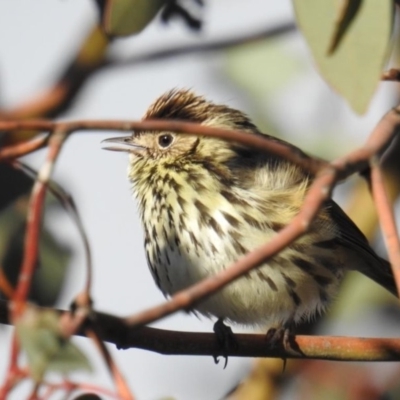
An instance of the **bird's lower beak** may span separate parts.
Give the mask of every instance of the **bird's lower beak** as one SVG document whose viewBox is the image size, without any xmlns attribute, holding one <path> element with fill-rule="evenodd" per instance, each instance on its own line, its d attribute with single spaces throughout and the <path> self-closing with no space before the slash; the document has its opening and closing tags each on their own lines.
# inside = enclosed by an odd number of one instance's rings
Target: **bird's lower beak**
<svg viewBox="0 0 400 400">
<path fill-rule="evenodd" d="M 106 145 L 103 149 L 106 150 L 124 152 L 135 152 L 135 150 L 145 149 L 144 148 L 144 147 L 135 143 L 134 144 L 134 140 L 133 136 L 125 136 L 123 137 L 114 137 L 103 140 L 101 143 Z"/>
</svg>

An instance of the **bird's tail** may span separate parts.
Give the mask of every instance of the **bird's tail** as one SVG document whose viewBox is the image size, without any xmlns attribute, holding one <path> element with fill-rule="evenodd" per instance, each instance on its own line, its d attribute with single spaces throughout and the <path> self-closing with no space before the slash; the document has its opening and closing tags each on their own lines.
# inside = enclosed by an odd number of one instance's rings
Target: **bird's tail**
<svg viewBox="0 0 400 400">
<path fill-rule="evenodd" d="M 369 268 L 362 269 L 362 273 L 389 291 L 398 298 L 399 296 L 394 277 L 390 263 L 386 260 L 380 257 L 376 256 L 375 260 L 375 264 Z"/>
<path fill-rule="evenodd" d="M 334 201 L 327 202 L 327 210 L 331 215 L 332 219 L 338 224 L 339 230 L 338 242 L 346 249 L 346 254 L 352 259 L 348 259 L 348 264 L 351 269 L 357 270 L 376 282 L 396 296 L 399 297 L 394 277 L 390 263 L 384 259 L 378 256 L 370 246 L 366 237 L 355 224 Z"/>
</svg>

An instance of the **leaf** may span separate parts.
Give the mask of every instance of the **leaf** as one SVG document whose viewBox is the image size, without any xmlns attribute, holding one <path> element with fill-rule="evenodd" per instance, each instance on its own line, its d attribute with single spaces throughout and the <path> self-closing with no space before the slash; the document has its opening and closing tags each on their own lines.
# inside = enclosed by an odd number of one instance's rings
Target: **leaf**
<svg viewBox="0 0 400 400">
<path fill-rule="evenodd" d="M 148 25 L 164 4 L 165 0 L 109 0 L 104 3 L 104 7 L 102 7 L 102 25 L 107 35 L 114 36 L 125 36 L 138 33 Z"/>
<path fill-rule="evenodd" d="M 54 306 L 59 297 L 63 287 L 69 264 L 71 257 L 71 251 L 65 243 L 60 243 L 46 227 L 43 227 L 39 245 L 39 266 L 34 275 L 32 285 L 30 296 L 39 306 Z"/>
<path fill-rule="evenodd" d="M 5 163 L 0 163 L 0 186 L 2 189 L 0 193 L 0 209 L 1 211 L 10 205 L 14 201 L 19 197 L 23 195 L 28 193 L 31 189 L 33 183 L 32 179 L 22 172 Z"/>
<path fill-rule="evenodd" d="M 23 349 L 26 352 L 31 374 L 34 380 L 41 381 L 44 375 L 47 371 L 55 371 L 63 373 L 63 374 L 78 370 L 82 370 L 91 371 L 91 367 L 85 355 L 70 341 L 62 337 L 58 324 L 58 316 L 56 312 L 47 310 L 40 311 L 32 306 L 29 306 L 16 324 L 16 330 Z"/>
<path fill-rule="evenodd" d="M 44 224 L 39 243 L 40 248 L 39 252 L 38 265 L 34 273 L 28 299 L 42 306 L 53 306 L 57 300 L 61 292 L 71 256 L 71 251 L 68 246 L 55 238 Z M 0 264 L 6 278 L 11 284 L 11 286 L 15 286 L 18 279 L 24 251 L 24 243 L 26 224 L 26 210 L 28 198 L 20 198 L 17 202 L 0 213 L 0 235 L 2 239 L 0 242 Z M 53 212 L 60 208 L 58 204 L 50 197 L 46 201 L 46 208 L 54 208 Z M 5 289 L 0 284 L 0 290 Z"/>
<path fill-rule="evenodd" d="M 380 80 L 383 67 L 387 58 L 394 13 L 393 0 L 362 0 L 356 12 L 352 9 L 351 23 L 343 21 L 346 26 L 342 26 L 342 33 L 338 33 L 337 16 L 343 0 L 293 0 L 298 24 L 303 33 L 312 53 L 321 74 L 330 85 L 349 102 L 354 111 L 361 114 L 365 112 Z M 335 41 L 339 42 L 331 56 L 328 51 Z"/>
</svg>

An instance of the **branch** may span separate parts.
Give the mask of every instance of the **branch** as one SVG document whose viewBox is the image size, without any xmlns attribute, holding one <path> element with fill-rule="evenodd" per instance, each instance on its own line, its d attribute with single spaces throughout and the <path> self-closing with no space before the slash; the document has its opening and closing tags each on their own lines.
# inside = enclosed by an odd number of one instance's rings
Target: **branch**
<svg viewBox="0 0 400 400">
<path fill-rule="evenodd" d="M 11 159 L 23 156 L 29 154 L 46 146 L 48 141 L 48 136 L 44 137 L 36 138 L 11 145 L 5 146 L 0 148 L 0 161 Z"/>
<path fill-rule="evenodd" d="M 49 150 L 46 162 L 43 166 L 33 187 L 28 213 L 27 226 L 25 234 L 24 251 L 22 265 L 18 277 L 17 287 L 13 295 L 13 301 L 10 308 L 13 321 L 16 322 L 23 312 L 25 307 L 33 276 L 37 263 L 42 216 L 47 185 L 56 159 L 67 134 L 65 130 L 59 129 L 53 133 L 49 141 Z M 10 359 L 10 363 L 6 380 L 0 390 L 0 394 L 7 394 L 12 387 L 9 383 L 19 377 L 18 362 L 18 358 L 20 347 L 16 332 L 14 330 Z M 40 385 L 35 384 L 32 392 L 30 398 L 37 398 L 36 393 Z"/>
<path fill-rule="evenodd" d="M 86 304 L 88 301 L 90 296 L 93 277 L 93 273 L 92 258 L 90 248 L 89 240 L 85 230 L 76 205 L 72 196 L 63 189 L 64 188 L 52 180 L 47 181 L 47 190 L 56 198 L 67 213 L 72 219 L 81 237 L 84 248 L 86 263 L 86 280 L 83 297 L 87 299 L 85 300 L 79 299 L 80 304 Z M 9 162 L 13 167 L 20 170 L 33 179 L 34 181 L 38 179 L 38 173 L 32 168 L 16 159 Z M 0 268 L 0 288 L 4 293 L 11 292 L 8 287 L 4 276 L 2 276 Z"/>
<path fill-rule="evenodd" d="M 99 337 L 98 333 L 93 329 L 86 329 L 85 335 L 93 340 L 100 353 L 104 359 L 117 390 L 119 397 L 124 400 L 135 400 L 122 373 L 112 358 L 110 353 L 107 348 L 103 342 L 103 339 Z"/>
<path fill-rule="evenodd" d="M 400 293 L 400 244 L 396 226 L 393 208 L 388 196 L 384 183 L 382 171 L 377 159 L 373 159 L 371 163 L 371 173 L 372 193 L 378 212 L 382 231 L 384 235 L 386 246 L 388 250 L 389 258 L 391 264 L 397 287 L 397 292 Z"/>
<path fill-rule="evenodd" d="M 46 194 L 47 184 L 49 180 L 57 157 L 67 134 L 60 126 L 50 138 L 49 150 L 46 162 L 41 169 L 37 179 L 33 187 L 28 213 L 27 224 L 24 247 L 24 255 L 16 289 L 14 295 L 13 312 L 14 318 L 20 316 L 27 299 L 32 279 L 33 274 L 35 270 L 39 248 L 39 239 L 41 227 L 42 214 L 44 205 L 44 199 Z"/>
<path fill-rule="evenodd" d="M 6 399 L 11 390 L 24 378 L 28 376 L 22 372 L 18 365 L 19 345 L 17 339 L 16 331 L 14 329 L 13 335 L 11 341 L 10 355 L 10 359 L 7 371 L 4 382 L 0 388 L 0 399 Z M 4 312 L 7 313 L 7 308 Z"/>
<path fill-rule="evenodd" d="M 67 130 L 71 133 L 78 130 L 126 131 L 130 132 L 134 130 L 147 131 L 159 131 L 168 130 L 183 133 L 216 137 L 227 140 L 238 142 L 242 144 L 279 155 L 315 174 L 323 167 L 327 165 L 327 161 L 314 157 L 309 157 L 298 149 L 290 144 L 279 141 L 272 137 L 267 135 L 258 135 L 246 132 L 216 128 L 205 126 L 195 123 L 172 120 L 159 120 L 131 121 L 123 120 L 113 121 L 99 120 L 101 121 L 90 120 L 55 122 L 47 120 L 31 120 L 19 121 L 0 120 L 0 131 L 17 131 L 23 129 L 35 130 L 48 132 L 53 131 L 61 127 Z M 1 156 L 0 161 L 4 161 Z"/>
<path fill-rule="evenodd" d="M 399 82 L 400 80 L 400 70 L 392 68 L 392 69 L 383 72 L 383 73 L 381 77 L 381 80 L 386 81 L 392 81 Z"/>
<path fill-rule="evenodd" d="M 67 398 L 69 399 L 73 392 L 76 391 L 91 393 L 96 393 L 110 399 L 121 400 L 121 397 L 115 393 L 107 389 L 95 385 L 87 384 L 80 382 L 76 382 L 66 379 L 59 383 L 54 383 L 45 381 L 42 385 L 46 387 L 46 392 L 42 395 L 41 400 L 49 400 L 53 398 L 52 395 L 57 391 L 62 391 L 64 396 L 63 398 Z M 93 398 L 88 395 L 85 399 L 89 399 Z M 94 396 L 93 399 L 97 399 Z"/>
<path fill-rule="evenodd" d="M 293 358 L 352 361 L 400 361 L 400 338 L 364 338 L 321 336 L 296 336 L 295 341 L 302 354 L 290 353 L 281 348 L 268 348 L 264 334 L 234 334 L 238 344 L 237 348 L 227 349 L 226 356 L 245 357 Z M 148 327 L 130 327 L 123 318 L 99 312 L 93 312 L 93 314 L 77 333 L 77 335 L 86 337 L 87 327 L 93 322 L 98 328 L 104 341 L 115 344 L 119 349 L 137 348 L 155 352 L 166 355 L 179 355 L 218 356 L 222 352 L 214 333 L 172 331 Z M 7 311 L 8 307 L 8 302 L 0 299 L 0 324 L 10 324 Z M 57 310 L 62 318 L 72 318 L 70 311 Z"/>
<path fill-rule="evenodd" d="M 105 61 L 105 66 L 117 67 L 129 67 L 136 66 L 141 64 L 163 60 L 175 57 L 198 53 L 213 52 L 223 50 L 272 38 L 296 31 L 296 25 L 292 22 L 286 22 L 276 26 L 262 29 L 258 31 L 242 34 L 235 37 L 230 37 L 213 39 L 207 42 L 198 44 L 190 44 L 174 46 L 145 52 L 124 58 L 110 57 Z"/>
</svg>

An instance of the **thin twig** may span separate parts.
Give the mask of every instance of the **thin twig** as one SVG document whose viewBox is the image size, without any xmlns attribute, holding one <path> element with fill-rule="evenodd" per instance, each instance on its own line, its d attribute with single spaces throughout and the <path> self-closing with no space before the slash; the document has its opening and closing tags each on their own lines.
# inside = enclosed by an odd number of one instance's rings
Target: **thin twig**
<svg viewBox="0 0 400 400">
<path fill-rule="evenodd" d="M 372 152 L 374 156 L 380 157 L 386 150 L 391 144 L 394 137 L 398 132 L 400 128 L 400 106 L 398 105 L 386 113 L 381 119 L 372 132 L 369 136 L 365 144 L 362 149 L 365 149 L 365 151 Z"/>
<path fill-rule="evenodd" d="M 386 81 L 395 81 L 399 82 L 400 80 L 400 70 L 392 68 L 393 69 L 388 70 L 383 72 L 381 79 L 381 80 Z"/>
<path fill-rule="evenodd" d="M 76 309 L 72 312 L 64 313 L 61 314 L 59 319 L 58 324 L 60 331 L 62 337 L 67 340 L 81 330 L 81 329 L 91 311 L 92 310 L 88 307 L 86 295 L 79 297 L 78 295 L 77 305 Z"/>
<path fill-rule="evenodd" d="M 185 44 L 172 46 L 148 51 L 130 56 L 121 57 L 119 58 L 110 56 L 105 62 L 105 66 L 117 67 L 130 67 L 171 58 L 193 54 L 219 51 L 232 48 L 273 38 L 296 31 L 296 25 L 291 21 L 273 27 L 263 28 L 260 30 L 248 33 L 243 33 L 234 37 L 231 35 L 224 38 L 220 38 L 212 39 L 207 42 Z"/>
<path fill-rule="evenodd" d="M 122 374 L 103 341 L 97 334 L 94 329 L 86 329 L 86 336 L 92 339 L 102 355 L 105 361 L 107 366 L 116 386 L 117 392 L 121 399 L 128 400 L 134 400 L 134 397 L 131 392 L 127 384 L 125 379 Z"/>
<path fill-rule="evenodd" d="M 398 293 L 400 293 L 400 244 L 398 234 L 396 227 L 394 212 L 385 187 L 382 171 L 377 159 L 373 159 L 371 163 L 371 173 L 372 193 L 374 200 L 377 209 L 382 230 L 388 251 L 389 258 L 396 283 Z"/>
<path fill-rule="evenodd" d="M 48 136 L 44 136 L 46 137 L 41 137 L 15 144 L 3 147 L 0 148 L 0 159 L 1 161 L 15 158 L 23 156 L 38 150 L 46 146 L 48 141 Z"/>
<path fill-rule="evenodd" d="M 103 388 L 99 386 L 66 380 L 59 383 L 43 382 L 43 386 L 45 386 L 47 390 L 42 396 L 42 400 L 50 400 L 51 396 L 57 391 L 64 391 L 64 395 L 67 396 L 73 394 L 71 393 L 77 390 L 88 393 L 97 393 L 104 396 L 117 400 L 121 400 L 120 396 L 113 392 L 107 389 Z"/>
<path fill-rule="evenodd" d="M 35 382 L 33 386 L 32 390 L 28 398 L 28 400 L 39 400 L 38 395 L 41 386 L 41 382 Z"/>
<path fill-rule="evenodd" d="M 46 162 L 41 169 L 37 180 L 33 186 L 28 215 L 24 249 L 24 255 L 20 273 L 19 274 L 17 286 L 15 292 L 12 310 L 14 318 L 17 318 L 23 310 L 29 292 L 33 274 L 35 270 L 38 254 L 42 215 L 47 186 L 49 180 L 57 157 L 64 141 L 67 135 L 66 131 L 60 127 L 51 136 L 49 142 L 49 150 Z"/>
<path fill-rule="evenodd" d="M 86 233 L 83 223 L 73 198 L 63 187 L 53 180 L 49 180 L 47 184 L 48 191 L 58 200 L 64 209 L 71 217 L 77 228 L 83 242 L 86 261 L 86 277 L 84 290 L 90 299 L 93 276 L 92 258 L 88 236 Z M 35 180 L 37 180 L 37 172 L 29 166 L 17 160 L 13 160 L 9 163 L 14 167 L 22 171 Z M 2 275 L 0 269 L 0 288 L 2 288 Z"/>
<path fill-rule="evenodd" d="M 9 393 L 21 379 L 27 376 L 18 366 L 18 359 L 19 351 L 20 347 L 18 341 L 16 331 L 14 330 L 11 342 L 10 360 L 4 383 L 0 388 L 0 400 L 6 399 Z M 6 310 L 3 309 L 3 315 L 8 315 L 8 304 Z"/>
<path fill-rule="evenodd" d="M 4 272 L 4 269 L 1 265 L 0 267 L 0 290 L 6 297 L 10 299 L 11 298 L 14 296 L 14 289 Z"/>
</svg>

